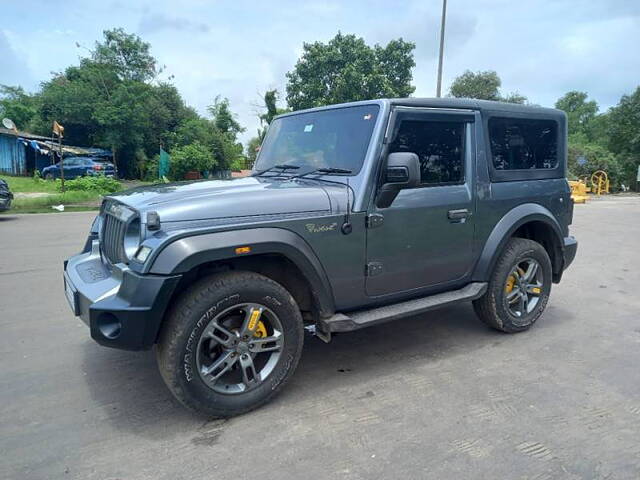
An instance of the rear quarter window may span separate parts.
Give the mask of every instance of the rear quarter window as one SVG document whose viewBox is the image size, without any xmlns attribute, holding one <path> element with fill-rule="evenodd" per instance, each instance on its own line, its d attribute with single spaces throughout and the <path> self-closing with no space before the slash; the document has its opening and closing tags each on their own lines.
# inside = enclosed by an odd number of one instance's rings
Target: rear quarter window
<svg viewBox="0 0 640 480">
<path fill-rule="evenodd" d="M 488 129 L 493 167 L 496 171 L 506 171 L 547 170 L 556 169 L 559 164 L 558 131 L 558 122 L 548 119 L 530 119 L 493 117 L 488 120 Z"/>
</svg>

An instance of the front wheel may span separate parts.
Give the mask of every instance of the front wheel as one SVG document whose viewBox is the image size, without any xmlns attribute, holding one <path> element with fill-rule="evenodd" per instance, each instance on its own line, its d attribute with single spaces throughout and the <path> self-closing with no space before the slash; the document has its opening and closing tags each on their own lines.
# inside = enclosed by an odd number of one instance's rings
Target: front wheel
<svg viewBox="0 0 640 480">
<path fill-rule="evenodd" d="M 482 297 L 473 303 L 477 315 L 488 325 L 498 330 L 509 333 L 524 331 L 531 327 L 543 313 L 549 298 L 552 280 L 552 271 L 550 259 L 544 247 L 535 241 L 521 238 L 511 238 L 507 244 L 495 267 L 486 292 Z"/>
<path fill-rule="evenodd" d="M 45 179 L 48 180 L 54 180 L 55 178 L 53 174 L 52 173 L 48 173 L 45 175 Z"/>
<path fill-rule="evenodd" d="M 303 323 L 299 309 L 294 299 L 281 285 L 264 276 L 250 272 L 229 272 L 204 278 L 193 285 L 182 295 L 169 313 L 161 332 L 157 348 L 157 358 L 160 372 L 169 389 L 180 402 L 189 408 L 212 417 L 228 417 L 244 413 L 266 403 L 282 388 L 297 366 L 303 346 Z"/>
</svg>

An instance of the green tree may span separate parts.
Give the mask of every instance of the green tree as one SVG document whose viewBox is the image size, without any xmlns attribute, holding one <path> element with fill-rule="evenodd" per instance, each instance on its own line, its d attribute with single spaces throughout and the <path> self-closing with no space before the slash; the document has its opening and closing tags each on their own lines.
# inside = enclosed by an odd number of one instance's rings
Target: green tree
<svg viewBox="0 0 640 480">
<path fill-rule="evenodd" d="M 593 141 L 593 137 L 591 129 L 591 124 L 596 117 L 598 112 L 598 106 L 595 100 L 587 101 L 588 96 L 587 92 L 571 91 L 556 101 L 555 108 L 563 110 L 567 114 L 568 126 L 568 131 L 570 136 L 578 135 L 584 137 L 589 141 Z"/>
<path fill-rule="evenodd" d="M 157 67 L 156 59 L 150 54 L 150 45 L 136 35 L 127 33 L 121 28 L 104 31 L 104 42 L 96 42 L 95 49 L 92 55 L 92 60 L 98 64 L 105 65 L 122 80 L 128 81 L 147 82 L 155 78 L 160 72 Z"/>
<path fill-rule="evenodd" d="M 234 140 L 236 139 L 238 134 L 244 132 L 245 130 L 239 123 L 237 120 L 237 116 L 230 110 L 229 99 L 218 96 L 215 99 L 213 104 L 206 108 L 212 117 L 215 126 L 219 132 L 229 135 Z"/>
<path fill-rule="evenodd" d="M 610 109 L 608 115 L 609 149 L 619 157 L 622 170 L 623 170 L 623 180 L 627 185 L 631 185 L 638 191 L 640 188 L 636 179 L 638 167 L 640 164 L 640 87 L 637 87 L 635 91 L 629 95 L 624 95 L 616 106 Z"/>
<path fill-rule="evenodd" d="M 260 137 L 256 136 L 251 138 L 247 144 L 247 168 L 253 168 L 254 165 L 257 158 L 262 141 Z"/>
<path fill-rule="evenodd" d="M 621 185 L 619 184 L 624 183 L 623 172 L 619 162 L 614 154 L 606 148 L 600 145 L 593 143 L 586 143 L 570 142 L 568 148 L 568 168 L 572 177 L 579 178 L 585 177 L 590 178 L 591 174 L 598 170 L 602 170 L 606 171 L 611 182 L 611 186 L 614 191 Z M 580 158 L 584 159 L 581 165 L 577 162 Z"/>
<path fill-rule="evenodd" d="M 454 80 L 450 88 L 450 95 L 454 97 L 463 98 L 471 98 L 487 100 L 500 100 L 500 95 L 499 90 L 501 86 L 501 81 L 496 71 L 472 72 L 468 70 Z"/>
<path fill-rule="evenodd" d="M 277 89 L 267 90 L 262 98 L 263 102 L 262 109 L 264 109 L 264 113 L 258 115 L 261 125 L 258 129 L 257 136 L 250 139 L 247 145 L 247 167 L 252 168 L 255 163 L 256 158 L 265 135 L 270 124 L 276 116 L 287 112 L 289 109 L 277 107 L 277 103 L 279 99 L 279 93 Z"/>
<path fill-rule="evenodd" d="M 30 130 L 38 111 L 38 100 L 37 96 L 31 95 L 25 92 L 23 88 L 18 86 L 14 86 L 0 85 L 0 118 L 8 118 L 14 121 L 18 130 L 26 131 Z"/>
<path fill-rule="evenodd" d="M 264 103 L 265 113 L 260 115 L 259 116 L 260 122 L 269 125 L 275 116 L 285 112 L 287 110 L 278 108 L 277 103 L 279 96 L 278 90 L 276 89 L 266 91 L 263 98 Z"/>
<path fill-rule="evenodd" d="M 176 147 L 170 151 L 171 158 L 170 171 L 170 177 L 174 180 L 180 180 L 184 179 L 186 173 L 190 171 L 196 171 L 200 172 L 212 170 L 218 165 L 210 149 L 196 141 L 187 145 Z"/>
<path fill-rule="evenodd" d="M 155 60 L 150 53 L 150 46 L 135 35 L 126 34 L 120 29 L 104 31 L 104 40 L 96 43 L 95 49 L 88 58 L 83 58 L 78 66 L 69 66 L 64 72 L 56 73 L 51 80 L 43 83 L 39 97 L 39 111 L 35 129 L 42 134 L 50 134 L 52 120 L 56 120 L 66 127 L 65 143 L 102 146 L 113 150 L 120 172 L 126 176 L 137 176 L 145 169 L 141 166 L 157 153 L 161 145 L 171 149 L 175 131 L 181 123 L 192 116 L 194 112 L 186 107 L 175 86 L 154 80 L 158 72 Z"/>
<path fill-rule="evenodd" d="M 523 104 L 527 102 L 527 98 L 517 92 L 513 92 L 503 96 L 500 91 L 501 85 L 501 80 L 496 71 L 482 71 L 474 72 L 467 70 L 462 74 L 455 78 L 451 85 L 449 93 L 450 96 L 460 98 L 469 98 Z"/>
<path fill-rule="evenodd" d="M 244 128 L 240 126 L 236 115 L 231 111 L 229 101 L 230 100 L 217 96 L 212 105 L 207 108 L 211 115 L 214 128 L 212 140 L 212 151 L 219 168 L 224 170 L 231 169 L 237 170 L 243 168 L 245 161 L 242 144 L 237 141 L 238 134 L 244 132 Z"/>
<path fill-rule="evenodd" d="M 290 108 L 296 110 L 330 104 L 361 100 L 389 97 L 408 97 L 416 88 L 411 85 L 412 77 L 412 68 L 416 65 L 412 54 L 416 44 L 399 39 L 391 41 L 385 46 L 375 45 L 371 47 L 366 44 L 363 38 L 339 33 L 327 43 L 317 42 L 303 44 L 303 53 L 292 71 L 287 73 L 286 99 Z"/>
</svg>

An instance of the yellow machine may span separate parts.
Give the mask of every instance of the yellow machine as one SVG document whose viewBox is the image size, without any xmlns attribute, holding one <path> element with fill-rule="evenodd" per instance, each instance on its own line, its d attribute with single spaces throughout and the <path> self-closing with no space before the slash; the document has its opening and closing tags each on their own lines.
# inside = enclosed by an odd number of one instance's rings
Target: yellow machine
<svg viewBox="0 0 640 480">
<path fill-rule="evenodd" d="M 588 198 L 587 193 L 592 193 L 598 195 L 609 193 L 610 183 L 607 173 L 602 170 L 598 170 L 590 176 L 586 175 L 576 181 L 568 181 L 571 189 L 571 197 L 574 203 L 585 203 Z"/>
<path fill-rule="evenodd" d="M 581 180 L 576 181 L 570 181 L 568 182 L 570 186 L 571 190 L 571 197 L 574 203 L 585 203 L 588 198 L 587 193 L 587 185 Z"/>
<path fill-rule="evenodd" d="M 602 170 L 598 170 L 591 175 L 591 192 L 595 194 L 600 195 L 605 193 L 608 194 L 609 190 L 610 183 L 606 172 Z"/>
</svg>

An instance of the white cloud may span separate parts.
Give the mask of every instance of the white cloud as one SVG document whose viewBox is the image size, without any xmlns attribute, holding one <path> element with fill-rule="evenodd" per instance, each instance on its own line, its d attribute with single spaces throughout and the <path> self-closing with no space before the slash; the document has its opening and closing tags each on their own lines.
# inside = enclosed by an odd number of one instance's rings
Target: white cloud
<svg viewBox="0 0 640 480">
<path fill-rule="evenodd" d="M 386 0 L 322 1 L 281 0 L 272 2 L 187 0 L 157 0 L 146 3 L 68 0 L 59 8 L 43 1 L 38 17 L 30 15 L 28 6 L 13 2 L 6 7 L 4 37 L 0 31 L 0 84 L 10 77 L 29 88 L 77 60 L 76 41 L 91 47 L 105 29 L 119 27 L 139 34 L 152 45 L 152 52 L 167 69 L 166 75 L 175 74 L 175 83 L 187 102 L 203 113 L 218 94 L 228 97 L 246 129 L 244 140 L 255 134 L 258 123 L 255 105 L 260 102 L 259 94 L 271 88 L 279 88 L 284 98 L 285 73 L 292 68 L 302 51 L 302 42 L 327 41 L 338 31 L 360 35 L 369 43 L 384 43 L 399 36 L 416 43 L 414 79 L 417 96 L 433 96 L 435 89 L 441 0 L 410 0 L 391 2 Z M 551 2 L 499 0 L 449 0 L 448 5 L 444 75 L 444 87 L 465 70 L 496 70 L 502 78 L 504 91 L 518 91 L 537 104 L 551 105 L 569 89 L 585 90 L 604 107 L 615 104 L 622 94 L 631 92 L 640 82 L 640 59 L 636 46 L 640 44 L 640 2 L 620 0 L 556 0 Z"/>
</svg>

